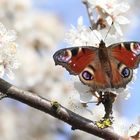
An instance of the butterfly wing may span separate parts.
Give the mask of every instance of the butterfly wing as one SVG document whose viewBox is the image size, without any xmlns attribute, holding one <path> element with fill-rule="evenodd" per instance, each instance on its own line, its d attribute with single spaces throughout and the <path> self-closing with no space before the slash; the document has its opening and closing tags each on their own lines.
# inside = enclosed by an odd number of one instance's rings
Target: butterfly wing
<svg viewBox="0 0 140 140">
<path fill-rule="evenodd" d="M 97 48 L 89 47 L 71 47 L 73 48 L 68 48 L 62 49 L 56 52 L 53 56 L 54 60 L 56 65 L 60 65 L 64 67 L 68 70 L 70 74 L 76 75 L 80 74 L 85 67 L 92 61 L 94 60 L 96 56 L 96 52 Z"/>
<path fill-rule="evenodd" d="M 136 42 L 126 42 L 122 43 L 119 43 L 111 45 L 107 48 L 110 64 L 112 76 L 111 78 L 107 76 L 108 75 L 104 72 L 103 67 L 100 60 L 98 55 L 99 55 L 98 49 L 94 47 L 87 47 L 89 46 L 83 47 L 77 47 L 62 49 L 56 52 L 53 57 L 55 62 L 55 64 L 60 65 L 66 68 L 70 73 L 74 75 L 78 75 L 81 81 L 85 84 L 95 89 L 115 88 L 119 88 L 124 87 L 130 82 L 133 76 L 133 69 L 137 68 L 139 63 L 140 57 L 140 43 Z"/>
<path fill-rule="evenodd" d="M 114 57 L 122 63 L 124 64 L 128 67 L 133 69 L 137 68 L 140 60 L 140 43 L 138 42 L 122 42 L 124 43 L 120 43 L 114 44 L 108 47 L 111 49 L 112 55 Z"/>
<path fill-rule="evenodd" d="M 108 47 L 108 51 L 110 59 L 111 66 L 112 72 L 113 77 L 111 82 L 113 87 L 117 88 L 124 87 L 132 80 L 133 74 L 133 69 L 137 68 L 140 60 L 140 43 L 138 42 L 122 42 L 124 43 L 120 43 L 114 44 Z"/>
<path fill-rule="evenodd" d="M 70 74 L 77 75 L 78 75 L 82 83 L 83 83 L 95 89 L 110 87 L 110 81 L 106 74 L 103 70 L 102 68 L 98 54 L 98 48 L 86 46 L 87 47 L 77 47 L 62 49 L 56 52 L 53 57 L 56 65 L 60 65 L 64 67 L 68 70 Z"/>
</svg>

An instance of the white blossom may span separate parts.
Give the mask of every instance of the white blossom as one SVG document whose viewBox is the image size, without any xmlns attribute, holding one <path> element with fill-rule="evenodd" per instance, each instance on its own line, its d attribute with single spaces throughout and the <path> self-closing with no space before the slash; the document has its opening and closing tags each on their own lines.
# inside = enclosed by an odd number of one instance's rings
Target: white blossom
<svg viewBox="0 0 140 140">
<path fill-rule="evenodd" d="M 80 96 L 79 98 L 81 103 L 92 103 L 90 102 L 94 103 L 93 102 L 97 103 L 97 98 L 94 98 L 94 97 L 89 87 L 81 83 L 78 78 L 73 78 L 74 82 L 74 87 L 76 91 Z"/>
<path fill-rule="evenodd" d="M 140 137 L 140 125 L 138 124 L 133 124 L 129 127 L 128 132 L 128 136 L 135 136 L 138 132 L 139 134 L 139 139 Z"/>
<path fill-rule="evenodd" d="M 14 78 L 13 71 L 18 68 L 19 64 L 17 57 L 17 44 L 13 41 L 16 39 L 16 35 L 14 31 L 11 30 L 9 31 L 8 32 L 2 23 L 0 23 L 0 77 L 3 77 L 5 73 L 10 79 L 13 79 Z"/>
<path fill-rule="evenodd" d="M 6 45 L 8 45 L 8 43 L 13 42 L 16 38 L 16 32 L 13 30 L 6 30 L 6 29 L 2 23 L 0 23 L 0 47 L 2 47 Z"/>
<path fill-rule="evenodd" d="M 113 21 L 113 25 L 116 30 L 121 36 L 123 35 L 120 25 L 124 25 L 129 23 L 130 22 L 127 18 L 122 15 L 123 14 L 128 11 L 129 7 L 130 6 L 126 3 L 118 0 L 88 0 L 90 4 L 93 9 L 96 8 L 96 9 L 100 16 L 106 20 L 109 26 L 111 26 L 111 25 Z"/>
<path fill-rule="evenodd" d="M 116 43 L 117 40 L 118 42 L 118 36 L 117 32 L 115 35 L 108 34 L 106 40 L 105 37 L 107 33 L 109 31 L 105 29 L 103 30 L 98 31 L 96 30 L 91 30 L 91 29 L 86 27 L 83 23 L 83 17 L 79 17 L 77 23 L 77 27 L 71 26 L 71 29 L 66 33 L 66 37 L 65 41 L 71 46 L 88 46 L 99 47 L 99 45 L 100 41 L 105 39 L 106 46 L 110 45 L 114 43 Z M 119 38 L 119 40 L 120 42 L 122 38 Z"/>
<path fill-rule="evenodd" d="M 100 40 L 96 37 L 98 36 L 101 40 L 101 36 L 99 32 L 98 34 L 98 31 L 93 31 L 89 29 L 91 28 L 86 28 L 88 27 L 84 26 L 83 21 L 83 17 L 81 17 L 83 16 L 79 17 L 77 23 L 77 27 L 71 26 L 71 29 L 66 33 L 66 37 L 65 41 L 70 45 L 75 46 L 87 46 L 92 45 L 90 46 L 95 46 L 100 43 L 99 42 Z"/>
<path fill-rule="evenodd" d="M 80 115 L 89 119 L 92 119 L 93 118 L 93 114 L 91 109 L 87 107 L 83 106 L 79 100 L 79 95 L 75 90 L 74 88 L 71 92 L 72 93 L 69 93 L 66 97 L 65 95 L 65 99 L 62 104 L 65 104 L 66 107 L 76 113 Z"/>
</svg>

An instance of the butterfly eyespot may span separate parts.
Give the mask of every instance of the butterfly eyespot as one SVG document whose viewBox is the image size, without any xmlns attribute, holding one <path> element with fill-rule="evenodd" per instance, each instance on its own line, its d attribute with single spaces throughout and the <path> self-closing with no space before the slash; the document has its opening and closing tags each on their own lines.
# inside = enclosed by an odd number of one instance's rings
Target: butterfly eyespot
<svg viewBox="0 0 140 140">
<path fill-rule="evenodd" d="M 126 78 L 130 76 L 131 76 L 132 70 L 128 68 L 124 65 L 123 65 L 121 66 L 120 67 L 120 71 L 119 69 L 121 76 L 122 74 L 122 77 Z"/>
<path fill-rule="evenodd" d="M 82 76 L 85 80 L 92 80 L 93 79 L 93 75 L 88 71 L 83 71 Z"/>
<path fill-rule="evenodd" d="M 66 50 L 61 52 L 57 55 L 56 59 L 60 62 L 67 62 L 71 59 L 72 55 L 71 51 L 70 50 Z"/>
<path fill-rule="evenodd" d="M 124 68 L 121 73 L 124 78 L 129 77 L 130 73 L 130 70 L 128 68 Z"/>
<path fill-rule="evenodd" d="M 86 67 L 81 73 L 80 75 L 80 79 L 84 81 L 88 81 L 87 82 L 93 79 L 94 79 L 94 72 L 90 67 Z"/>
</svg>

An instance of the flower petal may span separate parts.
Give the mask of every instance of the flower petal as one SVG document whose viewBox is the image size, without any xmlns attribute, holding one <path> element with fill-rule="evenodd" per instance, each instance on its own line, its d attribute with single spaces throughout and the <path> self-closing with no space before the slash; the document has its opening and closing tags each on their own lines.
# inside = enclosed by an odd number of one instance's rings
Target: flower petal
<svg viewBox="0 0 140 140">
<path fill-rule="evenodd" d="M 80 95 L 80 102 L 85 102 L 85 103 L 91 100 L 92 100 L 93 94 L 92 96 L 91 92 L 87 92 L 85 93 L 81 92 Z"/>
<path fill-rule="evenodd" d="M 5 27 L 1 22 L 0 25 L 0 35 L 4 35 L 6 32 L 7 31 Z"/>
<path fill-rule="evenodd" d="M 118 4 L 115 8 L 117 12 L 118 10 L 118 13 L 124 13 L 128 11 L 130 7 L 127 3 L 122 3 Z"/>
<path fill-rule="evenodd" d="M 114 22 L 114 24 L 113 24 L 116 30 L 119 34 L 119 35 L 123 36 L 123 35 L 120 25 L 118 23 Z"/>
<path fill-rule="evenodd" d="M 136 124 L 132 124 L 129 129 L 128 132 L 128 136 L 133 136 L 137 134 L 140 130 L 140 125 Z"/>
<path fill-rule="evenodd" d="M 109 25 L 110 27 L 112 23 L 112 19 L 109 15 L 106 19 L 106 20 Z"/>
<path fill-rule="evenodd" d="M 84 17 L 80 16 L 77 21 L 77 25 L 81 27 L 82 25 L 83 27 L 83 18 Z"/>
<path fill-rule="evenodd" d="M 8 32 L 7 30 L 6 36 L 5 36 L 7 41 L 15 41 L 16 37 L 16 32 L 13 30 L 9 30 Z"/>
<path fill-rule="evenodd" d="M 115 20 L 117 22 L 120 24 L 129 24 L 130 22 L 126 17 L 122 16 L 117 16 Z"/>
<path fill-rule="evenodd" d="M 75 88 L 78 92 L 80 96 L 80 101 L 83 102 L 87 102 L 91 100 L 93 95 L 92 96 L 91 92 L 87 92 L 89 91 L 89 87 L 88 87 L 85 85 L 81 84 L 81 82 L 74 82 L 74 86 Z"/>
</svg>

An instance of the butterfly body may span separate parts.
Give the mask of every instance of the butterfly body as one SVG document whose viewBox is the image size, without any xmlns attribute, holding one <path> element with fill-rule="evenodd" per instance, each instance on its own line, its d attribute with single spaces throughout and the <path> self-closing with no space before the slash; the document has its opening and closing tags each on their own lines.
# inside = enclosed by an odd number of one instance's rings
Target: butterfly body
<svg viewBox="0 0 140 140">
<path fill-rule="evenodd" d="M 86 84 L 87 85 L 96 90 L 110 88 L 121 88 L 126 86 L 131 80 L 133 76 L 133 69 L 137 68 L 140 60 L 140 43 L 138 42 L 124 42 L 110 45 L 109 47 L 106 47 L 105 43 L 101 40 L 101 41 L 98 48 L 90 46 L 75 47 L 62 49 L 56 52 L 53 57 L 56 65 L 60 65 L 66 68 L 70 73 L 74 75 L 78 75 L 82 83 Z"/>
<path fill-rule="evenodd" d="M 108 52 L 109 54 L 107 47 L 106 48 L 104 41 L 103 43 L 102 39 L 99 45 L 98 54 L 99 60 L 101 64 L 101 67 L 104 72 L 105 73 L 106 73 L 109 78 L 112 79 L 112 73 L 111 69 L 112 71 L 111 67 L 109 55 Z"/>
</svg>

